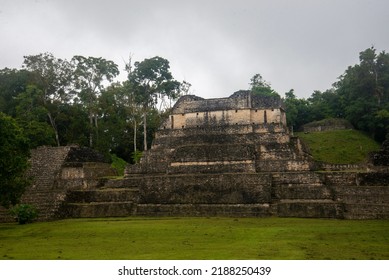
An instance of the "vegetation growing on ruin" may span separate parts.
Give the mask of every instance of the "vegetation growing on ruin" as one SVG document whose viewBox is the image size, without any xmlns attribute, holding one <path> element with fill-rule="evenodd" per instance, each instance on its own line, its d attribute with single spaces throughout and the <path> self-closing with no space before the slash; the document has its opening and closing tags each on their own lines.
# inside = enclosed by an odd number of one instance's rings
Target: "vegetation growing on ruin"
<svg viewBox="0 0 389 280">
<path fill-rule="evenodd" d="M 111 158 L 112 162 L 111 164 L 112 168 L 114 168 L 117 172 L 119 176 L 123 176 L 124 175 L 124 171 L 127 164 L 128 163 L 121 158 L 120 158 L 114 154 L 111 154 Z"/>
<path fill-rule="evenodd" d="M 117 218 L 115 219 L 88 219 L 64 220 L 46 223 L 37 223 L 20 226 L 13 224 L 0 224 L 0 259 L 148 259 L 267 259 L 389 259 L 389 222 L 384 220 L 366 220 L 362 221 L 344 220 L 277 218 L 168 218 Z"/>
<path fill-rule="evenodd" d="M 352 164 L 366 162 L 370 152 L 380 150 L 380 145 L 367 135 L 357 130 L 335 130 L 333 131 L 328 131 L 304 133 L 302 132 L 295 134 L 298 136 L 307 144 L 312 155 L 315 160 L 331 163 L 340 164 Z"/>
</svg>

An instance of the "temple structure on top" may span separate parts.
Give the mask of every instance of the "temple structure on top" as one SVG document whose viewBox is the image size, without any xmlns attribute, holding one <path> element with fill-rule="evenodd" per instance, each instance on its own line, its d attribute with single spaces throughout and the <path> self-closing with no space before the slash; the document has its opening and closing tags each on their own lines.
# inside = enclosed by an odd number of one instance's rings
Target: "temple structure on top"
<svg viewBox="0 0 389 280">
<path fill-rule="evenodd" d="M 290 135 L 287 128 L 285 111 L 283 107 L 282 100 L 278 97 L 266 97 L 256 95 L 249 91 L 239 91 L 226 98 L 206 99 L 192 95 L 183 96 L 175 104 L 170 115 L 162 124 L 157 132 L 151 149 L 145 153 L 139 165 L 128 167 L 127 174 L 144 174 L 211 173 L 262 172 L 304 170 L 309 170 L 311 162 L 299 139 Z"/>
<path fill-rule="evenodd" d="M 227 98 L 205 99 L 192 95 L 183 96 L 177 102 L 173 108 L 172 113 L 169 118 L 163 124 L 163 129 L 177 129 L 203 127 L 211 126 L 215 127 L 229 125 L 252 125 L 265 124 L 269 123 L 286 125 L 286 115 L 280 98 L 274 97 L 266 97 L 254 95 L 249 91 L 239 91 Z"/>
</svg>

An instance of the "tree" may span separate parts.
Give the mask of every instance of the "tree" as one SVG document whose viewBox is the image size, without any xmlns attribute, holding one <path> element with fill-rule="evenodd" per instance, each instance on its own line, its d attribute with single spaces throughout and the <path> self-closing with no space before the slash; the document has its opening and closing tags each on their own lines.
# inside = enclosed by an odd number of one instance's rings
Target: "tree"
<svg viewBox="0 0 389 280">
<path fill-rule="evenodd" d="M 264 80 L 262 76 L 259 74 L 255 74 L 251 79 L 250 86 L 250 90 L 251 90 L 253 94 L 262 96 L 273 97 L 279 97 L 279 94 L 273 90 L 268 82 Z"/>
<path fill-rule="evenodd" d="M 134 70 L 129 72 L 128 81 L 131 89 L 135 95 L 135 101 L 142 106 L 143 112 L 143 126 L 144 146 L 144 150 L 147 150 L 147 115 L 151 109 L 153 109 L 158 103 L 159 99 L 166 97 L 169 98 L 174 99 L 179 96 L 180 82 L 174 80 L 170 70 L 169 61 L 163 58 L 157 56 L 152 58 L 143 60 L 142 62 L 134 62 Z"/>
<path fill-rule="evenodd" d="M 131 117 L 127 110 L 127 101 L 125 97 L 124 88 L 121 83 L 114 83 L 102 91 L 98 101 L 98 106 L 100 110 L 99 131 L 99 138 L 96 146 L 101 152 L 108 153 L 114 153 L 122 157 L 123 150 L 127 151 L 127 155 L 132 154 L 130 150 L 132 146 L 131 137 L 132 128 L 131 123 Z"/>
<path fill-rule="evenodd" d="M 302 126 L 302 125 L 311 121 L 309 114 L 308 102 L 304 99 L 298 99 L 294 93 L 294 89 L 291 89 L 291 90 L 285 93 L 284 103 L 286 108 L 286 113 L 287 121 L 288 125 L 292 127 L 293 128 L 297 128 L 297 129 Z"/>
<path fill-rule="evenodd" d="M 72 99 L 71 82 L 72 66 L 68 61 L 56 58 L 50 53 L 44 53 L 42 54 L 25 56 L 24 59 L 23 67 L 34 74 L 34 82 L 35 86 L 41 89 L 41 96 L 40 100 L 45 108 L 49 122 L 55 133 L 55 140 L 57 145 L 60 146 L 60 140 L 56 121 L 56 117 L 60 112 L 59 108 L 62 103 L 68 102 Z"/>
<path fill-rule="evenodd" d="M 344 118 L 344 106 L 342 98 L 332 89 L 330 89 L 323 92 L 317 90 L 313 92 L 311 96 L 307 99 L 308 103 L 308 107 L 311 121 L 316 121 L 328 118 Z"/>
<path fill-rule="evenodd" d="M 104 88 L 104 82 L 106 81 L 111 82 L 119 73 L 118 66 L 113 62 L 100 57 L 99 58 L 93 57 L 73 56 L 72 62 L 75 67 L 74 75 L 74 79 L 76 87 L 79 91 L 78 96 L 88 113 L 90 129 L 89 134 L 89 146 L 93 148 L 93 132 L 96 132 L 96 138 L 98 138 L 98 116 L 99 110 L 97 100 L 98 102 L 98 97 Z"/>
<path fill-rule="evenodd" d="M 5 68 L 0 70 L 0 111 L 10 116 L 15 117 L 15 111 L 17 104 L 17 98 L 18 94 L 25 91 L 27 86 L 32 83 L 32 73 L 26 70 L 22 70 L 12 69 Z"/>
<path fill-rule="evenodd" d="M 48 111 L 41 101 L 42 96 L 42 92 L 36 85 L 28 85 L 25 91 L 19 94 L 15 99 L 17 102 L 15 117 L 19 125 L 23 130 L 24 135 L 29 139 L 30 148 L 35 148 L 44 145 L 55 145 L 56 143 L 55 139 L 59 139 L 59 137 L 57 138 L 52 126 L 47 121 L 47 117 Z M 58 129 L 57 131 L 57 137 L 58 135 Z"/>
<path fill-rule="evenodd" d="M 339 77 L 339 81 L 334 84 L 335 90 L 337 94 L 343 102 L 343 109 L 345 116 L 356 128 L 367 132 L 377 140 L 383 142 L 386 132 L 381 128 L 387 126 L 380 121 L 385 122 L 385 118 L 382 118 L 382 114 L 377 118 L 377 112 L 387 108 L 389 100 L 389 55 L 383 52 L 377 55 L 374 46 L 363 51 L 359 55 L 360 63 L 353 66 L 349 66 L 343 75 Z"/>
<path fill-rule="evenodd" d="M 15 205 L 19 200 L 24 191 L 24 190 L 28 183 L 28 180 L 24 176 L 26 170 L 28 166 L 29 146 L 27 140 L 22 133 L 22 131 L 18 126 L 14 119 L 0 112 L 0 192 L 0 204 L 7 208 L 11 205 Z"/>
<path fill-rule="evenodd" d="M 142 106 L 138 103 L 134 90 L 133 84 L 128 80 L 123 83 L 123 88 L 121 97 L 122 99 L 122 104 L 124 104 L 131 122 L 132 122 L 133 126 L 133 154 L 136 155 L 137 153 L 137 143 L 138 143 L 137 139 L 138 135 L 137 130 L 142 121 Z M 129 78 L 132 74 L 133 67 L 132 62 L 132 54 L 130 54 L 128 63 L 126 63 L 125 69 Z"/>
<path fill-rule="evenodd" d="M 142 105 L 137 102 L 137 98 L 129 81 L 125 81 L 123 85 L 121 93 L 123 93 L 119 96 L 120 100 L 120 103 L 124 105 L 128 122 L 132 123 L 133 139 L 132 137 L 133 143 L 133 153 L 136 153 L 138 149 L 138 128 L 142 122 Z"/>
</svg>

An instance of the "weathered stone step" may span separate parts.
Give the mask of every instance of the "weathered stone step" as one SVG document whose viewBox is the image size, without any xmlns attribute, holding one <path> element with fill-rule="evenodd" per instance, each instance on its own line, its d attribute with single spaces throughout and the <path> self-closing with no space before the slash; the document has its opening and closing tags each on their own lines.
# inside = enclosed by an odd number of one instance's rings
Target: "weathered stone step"
<svg viewBox="0 0 389 280">
<path fill-rule="evenodd" d="M 136 209 L 136 205 L 130 201 L 125 202 L 105 202 L 83 203 L 69 203 L 63 208 L 62 212 L 65 217 L 83 218 L 112 217 L 123 217 L 135 215 Z"/>
<path fill-rule="evenodd" d="M 139 187 L 139 180 L 142 180 L 142 176 L 133 176 L 135 177 L 125 178 L 120 180 L 112 179 L 105 182 L 104 187 L 107 188 L 134 188 L 134 189 Z"/>
<path fill-rule="evenodd" d="M 276 204 L 277 212 L 278 217 L 290 217 L 313 218 L 343 218 L 344 208 L 343 203 L 339 203 L 332 200 L 322 200 L 324 199 L 316 200 L 298 200 L 282 200 Z"/>
<path fill-rule="evenodd" d="M 375 203 L 380 204 L 385 204 L 389 203 L 389 190 L 388 186 L 369 186 L 368 188 L 364 186 L 334 186 L 336 193 L 336 199 L 341 200 L 346 203 L 357 204 L 355 203 L 371 204 Z"/>
<path fill-rule="evenodd" d="M 324 184 L 323 175 L 318 173 L 312 172 L 291 172 L 287 173 L 275 173 L 272 177 L 274 186 L 275 185 L 280 185 L 287 184 L 285 185 L 294 184 L 298 184 L 305 185 L 303 184 L 316 185 L 320 185 Z"/>
<path fill-rule="evenodd" d="M 389 219 L 389 205 L 388 201 L 385 203 L 380 204 L 372 203 L 346 203 L 344 206 L 344 218 L 349 219 Z"/>
<path fill-rule="evenodd" d="M 330 199 L 281 199 L 278 203 L 278 204 L 283 203 L 337 203 L 334 200 Z"/>
<path fill-rule="evenodd" d="M 272 197 L 274 199 L 328 199 L 332 200 L 334 196 L 334 192 L 330 187 L 321 185 L 315 185 L 307 184 L 309 185 L 297 184 L 287 184 L 289 185 L 274 186 Z"/>
<path fill-rule="evenodd" d="M 271 215 L 269 204 L 138 204 L 136 214 L 139 216 L 205 216 L 217 216 L 240 217 L 267 217 Z"/>
<path fill-rule="evenodd" d="M 138 189 L 108 188 L 93 190 L 76 190 L 68 192 L 67 197 L 67 201 L 70 203 L 80 203 L 101 202 L 106 202 L 110 201 L 114 202 L 129 201 L 136 201 L 138 198 Z"/>
</svg>

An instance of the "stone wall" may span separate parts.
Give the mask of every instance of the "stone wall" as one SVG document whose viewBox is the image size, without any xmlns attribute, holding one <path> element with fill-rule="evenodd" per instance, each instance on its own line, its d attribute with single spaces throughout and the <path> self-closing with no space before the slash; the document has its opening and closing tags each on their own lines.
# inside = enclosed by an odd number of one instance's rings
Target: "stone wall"
<svg viewBox="0 0 389 280">
<path fill-rule="evenodd" d="M 353 129 L 353 127 L 350 122 L 344 119 L 332 118 L 328 118 L 330 119 L 326 119 L 319 121 L 312 122 L 307 124 L 303 125 L 303 131 L 306 132 L 314 132 L 329 131 L 338 130 Z"/>
<path fill-rule="evenodd" d="M 193 127 L 199 127 L 231 125 L 263 124 L 264 123 L 285 123 L 284 113 L 281 108 L 271 109 L 255 109 L 246 108 L 242 109 L 226 110 L 213 111 L 197 112 L 193 113 L 171 114 L 169 118 L 163 123 L 163 129 L 181 129 Z"/>
<path fill-rule="evenodd" d="M 263 97 L 254 95 L 248 91 L 239 91 L 227 98 L 209 99 L 205 99 L 194 96 L 184 96 L 179 99 L 173 107 L 171 115 L 166 120 L 161 127 L 163 129 L 181 129 L 195 127 L 200 127 L 232 125 L 263 124 L 269 123 L 286 124 L 286 118 L 281 99 L 276 97 Z"/>
<path fill-rule="evenodd" d="M 389 194 L 388 181 L 389 177 L 387 173 L 355 172 L 325 172 L 299 171 L 301 172 L 271 173 L 235 173 L 213 174 L 197 174 L 145 176 L 132 176 L 118 182 L 109 181 L 106 187 L 135 188 L 139 190 L 137 204 L 132 215 L 145 216 L 209 216 L 264 217 L 268 216 L 314 218 L 363 219 L 389 219 Z"/>
<path fill-rule="evenodd" d="M 33 181 L 32 185 L 27 188 L 21 199 L 21 203 L 33 205 L 38 211 L 39 215 L 39 220 L 50 220 L 58 217 L 58 213 L 59 209 L 66 198 L 67 192 L 72 189 L 88 189 L 95 188 L 102 185 L 104 181 L 101 177 L 105 176 L 116 175 L 116 173 L 104 159 L 102 155 L 88 148 L 82 148 L 74 146 L 68 146 L 64 147 L 40 147 L 31 151 L 31 167 L 28 172 L 28 176 L 32 177 Z M 0 212 L 0 217 L 1 221 L 12 221 L 12 217 L 7 213 L 8 211 L 3 208 Z"/>
</svg>

